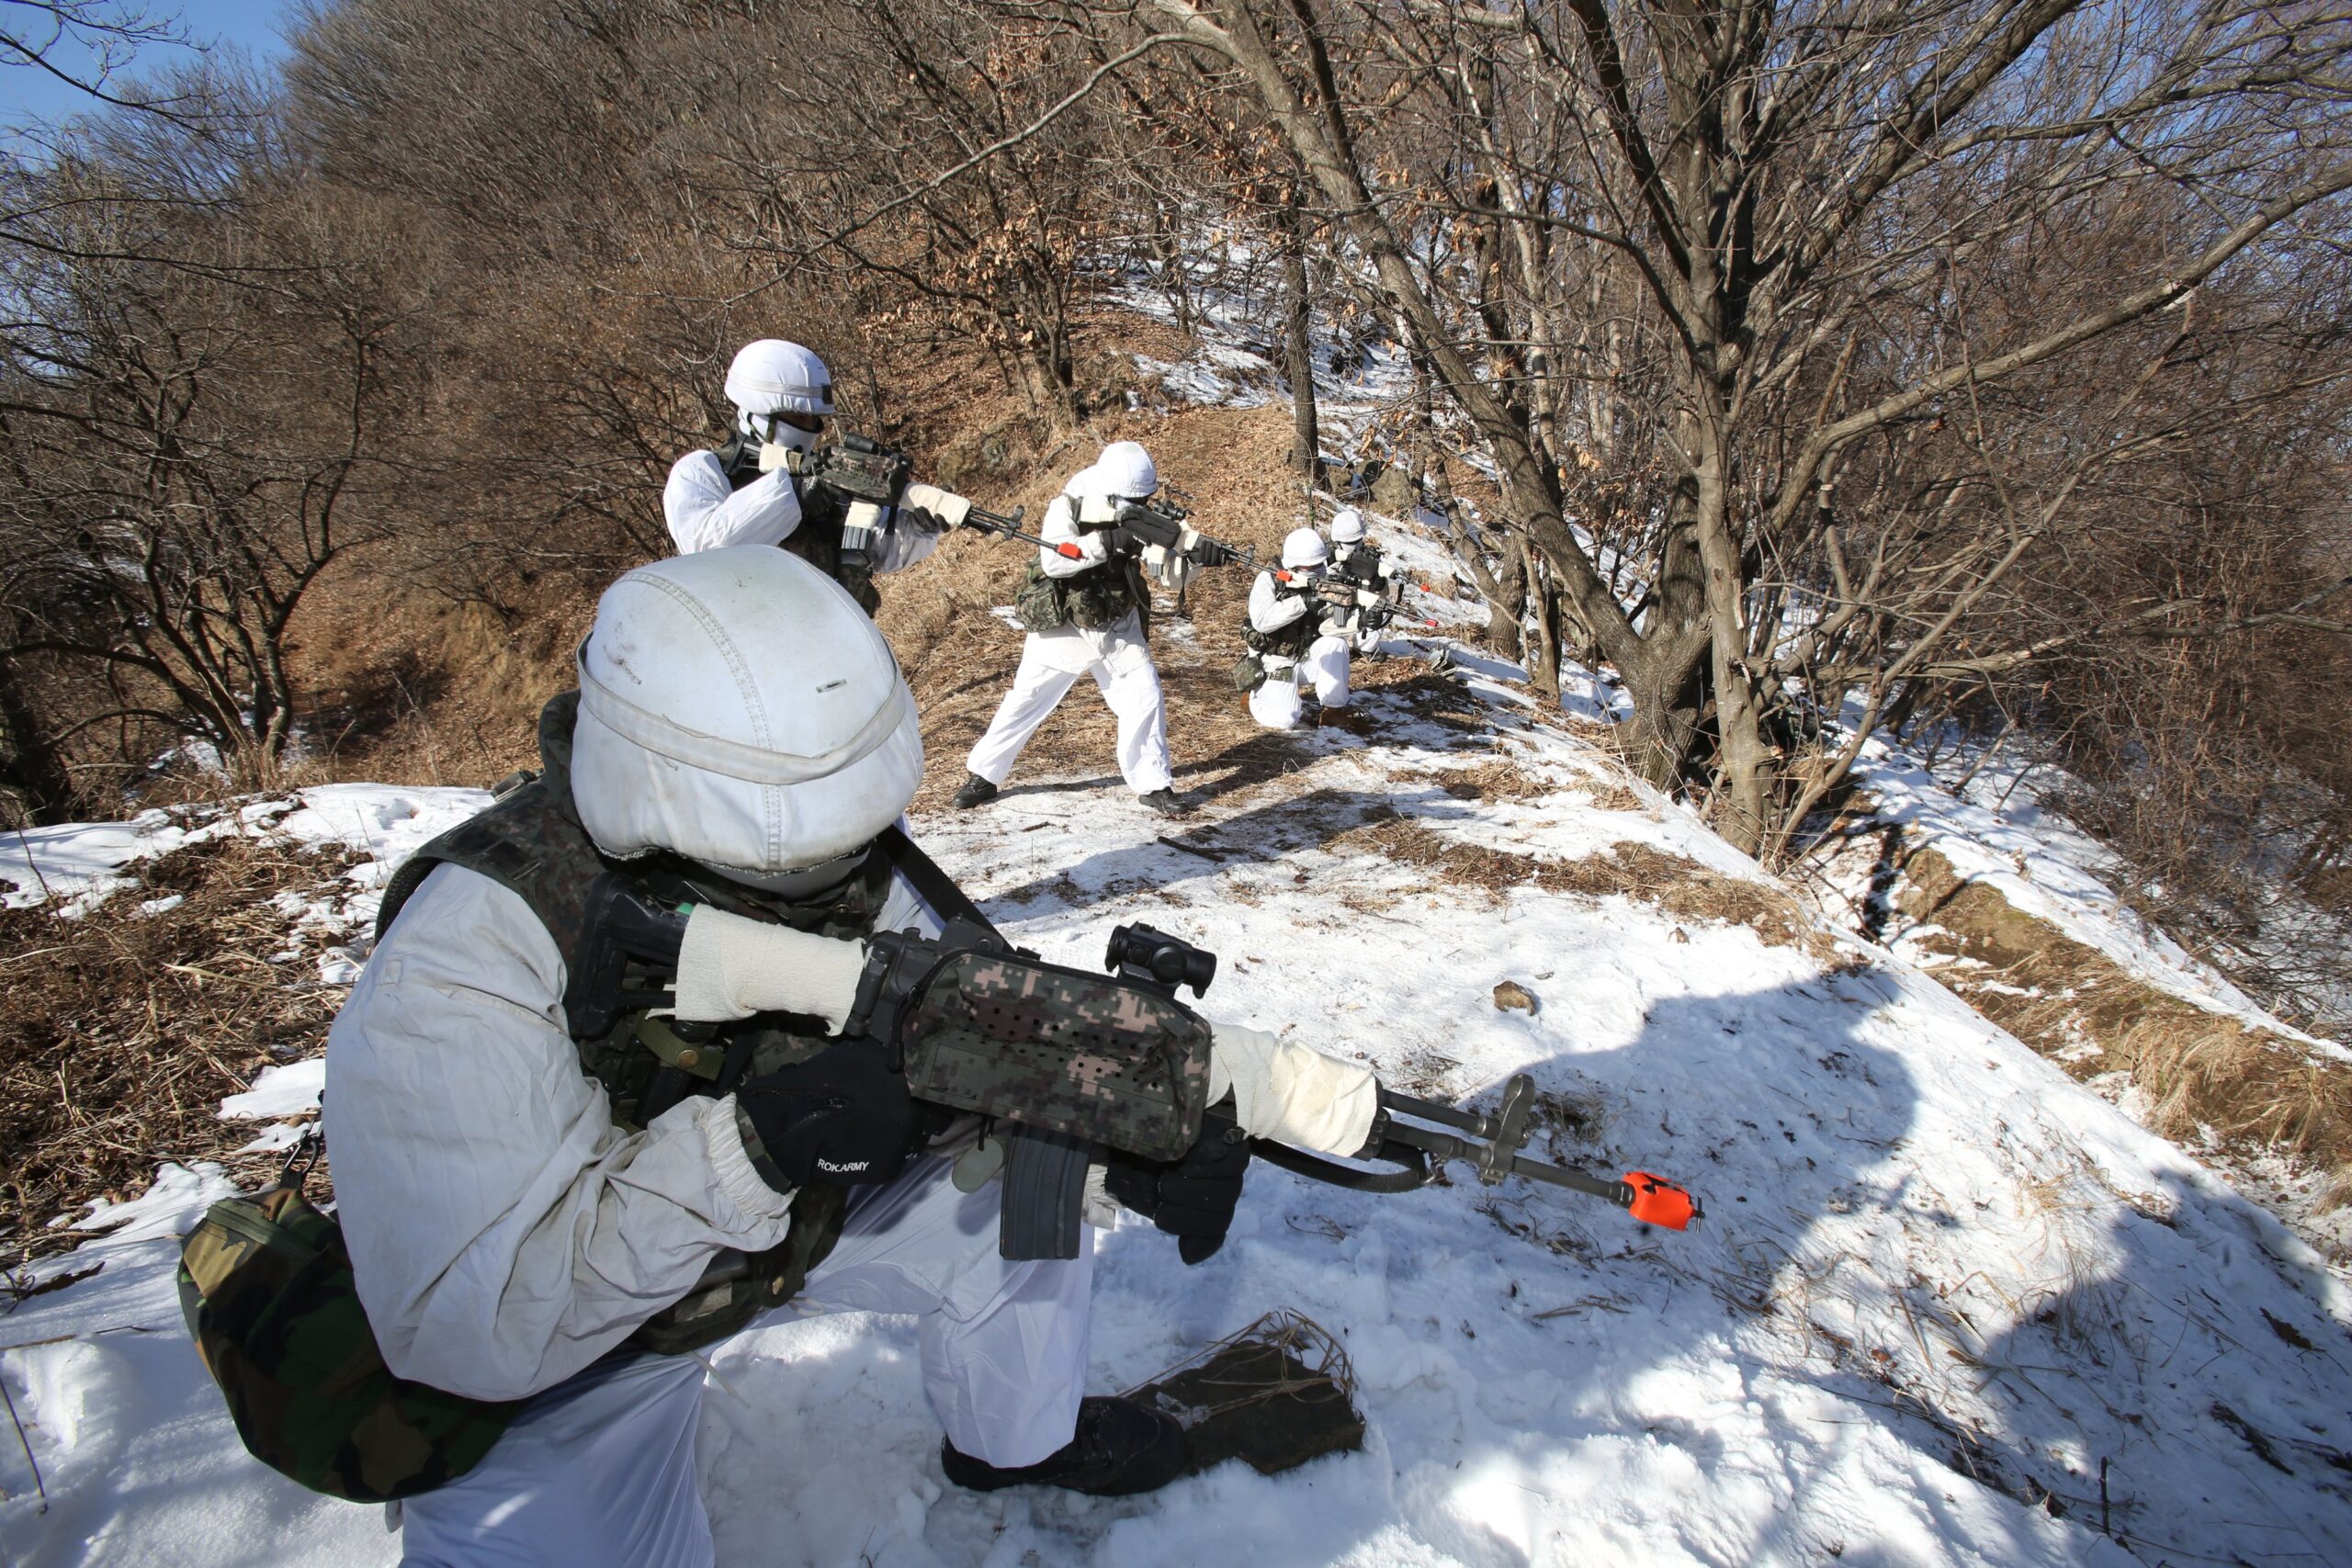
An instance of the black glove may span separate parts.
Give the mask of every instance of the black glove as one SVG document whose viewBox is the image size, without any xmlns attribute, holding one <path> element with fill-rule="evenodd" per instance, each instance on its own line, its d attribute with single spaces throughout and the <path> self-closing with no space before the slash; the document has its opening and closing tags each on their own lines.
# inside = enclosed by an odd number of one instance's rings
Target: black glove
<svg viewBox="0 0 2352 1568">
<path fill-rule="evenodd" d="M 810 1060 L 748 1079 L 737 1091 L 739 1119 L 754 1168 L 770 1185 L 786 1191 L 816 1181 L 857 1185 L 888 1182 L 901 1172 L 921 1138 L 921 1119 L 903 1076 L 888 1070 L 880 1045 L 863 1040 L 833 1043 Z"/>
<path fill-rule="evenodd" d="M 1120 1204 L 1153 1221 L 1160 1231 L 1178 1236 L 1180 1258 L 1187 1266 L 1203 1262 L 1221 1248 L 1238 1205 L 1251 1155 L 1248 1144 L 1233 1122 L 1214 1115 L 1207 1120 L 1201 1137 L 1182 1157 L 1174 1161 L 1149 1161 L 1114 1152 L 1106 1162 L 1105 1189 Z"/>
</svg>

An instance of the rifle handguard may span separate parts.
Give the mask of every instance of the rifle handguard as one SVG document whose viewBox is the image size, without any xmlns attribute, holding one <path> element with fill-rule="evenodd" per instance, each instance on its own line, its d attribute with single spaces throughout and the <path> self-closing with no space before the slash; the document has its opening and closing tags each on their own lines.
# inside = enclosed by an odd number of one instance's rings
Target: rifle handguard
<svg viewBox="0 0 2352 1568">
<path fill-rule="evenodd" d="M 1210 1026 L 1167 990 L 1121 976 L 1099 976 L 1043 962 L 974 922 L 956 919 L 933 941 L 910 931 L 872 936 L 843 1032 L 877 1040 L 917 1099 L 1030 1129 L 1063 1134 L 1148 1158 L 1178 1158 L 1198 1137 L 1207 1101 L 1212 1044 Z"/>
</svg>

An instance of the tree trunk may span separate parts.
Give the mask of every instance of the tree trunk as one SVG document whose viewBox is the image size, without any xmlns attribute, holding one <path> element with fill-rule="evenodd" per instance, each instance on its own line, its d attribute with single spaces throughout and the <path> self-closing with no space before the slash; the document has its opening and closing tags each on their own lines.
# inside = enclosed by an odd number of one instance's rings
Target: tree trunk
<svg viewBox="0 0 2352 1568">
<path fill-rule="evenodd" d="M 1530 579 L 1529 552 L 1525 539 L 1515 533 L 1506 531 L 1499 574 L 1488 571 L 1477 546 L 1470 542 L 1442 454 L 1437 444 L 1429 374 L 1425 366 L 1416 366 L 1420 419 L 1415 446 L 1418 467 L 1417 488 L 1430 498 L 1430 504 L 1447 522 L 1450 550 L 1487 603 L 1489 619 L 1480 639 L 1485 646 L 1515 661 L 1524 658 L 1522 626 Z"/>
<path fill-rule="evenodd" d="M 1661 567 L 1649 606 L 1641 658 L 1615 660 L 1634 710 L 1626 727 L 1626 739 L 1637 772 L 1655 787 L 1673 791 L 1682 784 L 1700 736 L 1701 716 L 1706 705 L 1709 639 L 1705 581 L 1698 544 L 1698 491 L 1695 478 L 1679 482 L 1669 506 L 1666 536 L 1659 553 Z"/>
<path fill-rule="evenodd" d="M 1311 488 L 1321 480 L 1318 416 L 1311 332 L 1311 299 L 1305 251 L 1306 245 L 1295 191 L 1279 211 L 1283 272 L 1284 354 L 1294 405 L 1295 434 L 1291 458 Z"/>
<path fill-rule="evenodd" d="M 1560 694 L 1559 666 L 1560 650 L 1554 590 L 1537 561 L 1531 556 L 1528 560 L 1527 591 L 1533 611 L 1533 643 L 1528 666 L 1531 684 L 1546 704 L 1557 703 Z"/>
<path fill-rule="evenodd" d="M 1772 780 L 1773 751 L 1762 736 L 1760 704 L 1746 665 L 1747 631 L 1740 556 L 1730 512 L 1724 450 L 1717 430 L 1702 420 L 1696 473 L 1697 537 L 1705 577 L 1705 594 L 1717 732 L 1717 763 L 1723 777 L 1714 829 L 1736 847 L 1753 854 L 1762 848 L 1766 829 L 1766 806 Z"/>
<path fill-rule="evenodd" d="M 1522 628 L 1530 572 L 1528 551 L 1524 540 L 1515 538 L 1505 556 L 1501 575 L 1493 581 L 1491 589 L 1482 588 L 1487 593 L 1489 619 L 1481 639 L 1486 646 L 1515 661 L 1524 657 Z"/>
<path fill-rule="evenodd" d="M 51 746 L 13 678 L 0 673 L 0 796 L 6 796 L 17 827 L 68 819 L 74 800 L 71 781 L 61 759 Z"/>
</svg>

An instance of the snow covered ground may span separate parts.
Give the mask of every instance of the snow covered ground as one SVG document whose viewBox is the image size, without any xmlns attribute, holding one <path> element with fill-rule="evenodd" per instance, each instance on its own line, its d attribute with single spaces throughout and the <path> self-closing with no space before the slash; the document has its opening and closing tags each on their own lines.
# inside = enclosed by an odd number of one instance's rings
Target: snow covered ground
<svg viewBox="0 0 2352 1568">
<path fill-rule="evenodd" d="M 1524 1070 L 1545 1096 L 1538 1156 L 1679 1176 L 1704 1198 L 1709 1218 L 1690 1234 L 1657 1233 L 1570 1193 L 1470 1179 L 1393 1198 L 1347 1192 L 1256 1167 L 1228 1247 L 1193 1269 L 1148 1225 L 1101 1236 L 1092 1384 L 1125 1388 L 1279 1304 L 1296 1307 L 1340 1336 L 1361 1380 L 1367 1447 L 1271 1480 L 1233 1465 L 1139 1500 L 959 1492 L 945 1484 L 918 1383 L 913 1324 L 856 1315 L 786 1323 L 742 1336 L 714 1353 L 700 1462 L 723 1562 L 795 1564 L 1550 1564 L 2352 1562 L 2352 1291 L 2265 1213 L 1978 1016 L 1902 958 L 1845 941 L 1841 963 L 1635 900 L 1455 884 L 1381 847 L 1396 820 L 1444 841 L 1569 862 L 1630 840 L 1736 877 L 1760 874 L 1680 808 L 1626 783 L 1585 742 L 1533 715 L 1505 668 L 1464 659 L 1484 728 L 1446 722 L 1399 694 L 1369 696 L 1373 737 L 1298 736 L 1295 769 L 1218 797 L 1176 826 L 1137 808 L 1113 778 L 1020 778 L 985 812 L 921 819 L 917 833 L 1011 934 L 1052 958 L 1091 966 L 1114 924 L 1143 918 L 1223 955 L 1204 1010 L 1363 1057 L 1411 1092 L 1475 1102 Z M 20 1304 L 0 1323 L 0 1369 L 24 1441 L 0 1456 L 0 1545 L 9 1564 L 386 1564 L 398 1557 L 380 1512 L 311 1497 L 245 1459 L 178 1323 L 171 1241 L 220 1190 L 218 1177 L 168 1167 L 149 1196 L 96 1215 L 107 1231 L 41 1273 L 101 1272 Z M 311 790 L 278 826 L 368 849 L 339 918 L 358 925 L 390 866 L 479 794 Z M 239 1111 L 299 1113 L 311 1087 L 297 1070 L 259 1084 Z M 37 852 L 102 877 L 119 851 L 60 832 Z M 1549 789 L 1482 799 L 1462 774 L 1502 761 Z M 1532 993 L 1533 1012 L 1497 1009 L 1503 980 Z"/>
<path fill-rule="evenodd" d="M 1192 349 L 1173 362 L 1136 354 L 1136 368 L 1157 379 L 1163 393 L 1178 402 L 1246 409 L 1289 400 L 1280 336 L 1283 305 L 1279 262 L 1239 241 L 1223 244 L 1219 265 L 1198 262 L 1190 286 Z M 1317 313 L 1310 333 L 1322 446 L 1328 452 L 1357 454 L 1379 416 L 1406 404 L 1413 390 L 1408 356 L 1382 332 L 1350 339 L 1328 315 Z M 1136 272 L 1109 292 L 1110 303 L 1167 325 L 1179 325 L 1178 312 L 1157 279 Z"/>
<path fill-rule="evenodd" d="M 341 843 L 364 858 L 345 877 L 349 892 L 320 908 L 321 915 L 358 931 L 373 919 L 376 898 L 400 862 L 420 845 L 487 805 L 487 793 L 477 789 L 337 783 L 220 806 L 149 809 L 125 822 L 21 828 L 0 839 L 0 877 L 7 907 L 19 908 L 54 900 L 61 915 L 78 915 L 132 880 L 126 869 L 185 846 L 231 835 L 276 836 L 299 844 Z"/>
<path fill-rule="evenodd" d="M 2046 769 L 1994 756 L 1949 785 L 1913 751 L 1883 736 L 1866 742 L 1854 772 L 1855 787 L 1875 803 L 1873 820 L 1903 829 L 1907 846 L 1935 849 L 1963 878 L 1990 885 L 2010 905 L 2109 956 L 2135 978 L 2192 1004 L 2295 1039 L 2336 1060 L 2352 1061 L 2352 1051 L 2289 1026 L 2269 1014 L 2213 965 L 2199 959 L 2123 902 L 2108 874 L 2113 855 L 2067 818 L 2045 807 L 2035 776 L 2054 777 Z M 1904 929 L 1894 940 L 1906 956 L 1930 956 L 1917 942 L 1935 934 L 1932 927 Z M 1850 876 L 1838 890 L 1858 920 L 1868 890 Z M 1963 756 L 1963 768 L 1983 753 Z"/>
</svg>

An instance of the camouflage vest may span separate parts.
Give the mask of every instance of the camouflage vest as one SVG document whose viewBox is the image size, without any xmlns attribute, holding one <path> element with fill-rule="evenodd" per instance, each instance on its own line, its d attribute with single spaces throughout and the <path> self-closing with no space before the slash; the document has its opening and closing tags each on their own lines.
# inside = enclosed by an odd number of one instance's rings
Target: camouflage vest
<svg viewBox="0 0 2352 1568">
<path fill-rule="evenodd" d="M 878 611 L 880 599 L 866 568 L 844 566 L 842 554 L 846 509 L 838 497 L 821 486 L 803 486 L 796 468 L 791 480 L 802 508 L 801 523 L 778 547 L 808 562 L 847 590 L 871 617 Z M 762 442 L 739 431 L 716 451 L 732 490 L 738 491 L 764 476 L 758 464 Z"/>
<path fill-rule="evenodd" d="M 1099 567 L 1063 579 L 1048 576 L 1032 560 L 1013 601 L 1016 616 L 1027 630 L 1045 633 L 1070 624 L 1087 629 L 1101 629 L 1114 625 L 1132 610 L 1138 613 L 1148 637 L 1149 596 L 1136 559 L 1123 554 Z"/>
<path fill-rule="evenodd" d="M 1254 624 L 1244 625 L 1244 645 L 1257 654 L 1271 654 L 1295 661 L 1303 660 L 1307 649 L 1321 633 L 1323 616 L 1320 604 L 1310 597 L 1306 613 L 1293 622 L 1270 633 L 1260 630 Z"/>
</svg>

